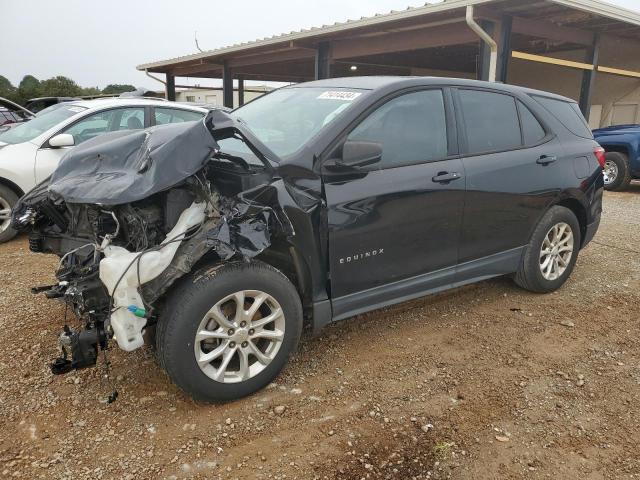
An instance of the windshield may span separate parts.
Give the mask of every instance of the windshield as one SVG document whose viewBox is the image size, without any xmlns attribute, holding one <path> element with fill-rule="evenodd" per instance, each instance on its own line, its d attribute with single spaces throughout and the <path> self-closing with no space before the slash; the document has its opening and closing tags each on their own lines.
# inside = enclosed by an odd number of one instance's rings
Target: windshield
<svg viewBox="0 0 640 480">
<path fill-rule="evenodd" d="M 33 119 L 0 134 L 0 142 L 11 144 L 15 144 L 30 141 L 53 127 L 63 121 L 87 109 L 86 108 L 72 105 L 67 105 L 62 108 L 58 108 L 38 116 Z"/>
<path fill-rule="evenodd" d="M 280 157 L 290 155 L 299 149 L 322 129 L 347 109 L 359 97 L 366 92 L 352 89 L 305 87 L 279 89 L 234 111 L 233 115 L 249 127 L 258 139 Z M 247 151 L 239 152 L 236 143 L 224 141 L 219 142 L 222 150 L 228 153 L 243 154 Z"/>
<path fill-rule="evenodd" d="M 62 103 L 57 103 L 43 109 L 39 111 L 34 115 L 37 117 L 39 117 L 58 109 L 61 108 L 69 107 L 69 105 L 64 102 L 60 102 Z"/>
</svg>

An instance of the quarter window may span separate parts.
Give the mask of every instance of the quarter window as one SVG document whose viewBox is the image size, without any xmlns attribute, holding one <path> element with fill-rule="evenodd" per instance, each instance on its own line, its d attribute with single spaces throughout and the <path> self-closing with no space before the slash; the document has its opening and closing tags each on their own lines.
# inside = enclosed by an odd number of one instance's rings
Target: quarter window
<svg viewBox="0 0 640 480">
<path fill-rule="evenodd" d="M 521 133 L 515 99 L 511 96 L 497 93 L 477 90 L 459 90 L 463 116 L 466 128 L 469 153 L 474 154 L 486 152 L 506 150 L 522 146 Z"/>
<path fill-rule="evenodd" d="M 539 96 L 532 97 L 546 109 L 571 132 L 580 137 L 592 139 L 594 137 L 576 102 L 569 102 L 557 99 Z"/>
<path fill-rule="evenodd" d="M 524 143 L 526 145 L 534 145 L 538 143 L 546 136 L 546 132 L 534 115 L 522 102 L 518 101 L 518 106 L 519 110 Z"/>
<path fill-rule="evenodd" d="M 380 107 L 371 114 L 350 133 L 349 140 L 378 142 L 382 144 L 383 153 L 380 168 L 391 168 L 446 158 L 448 151 L 445 108 L 443 95 L 441 90 L 427 90 L 417 92 L 405 94 L 389 101 Z"/>
</svg>

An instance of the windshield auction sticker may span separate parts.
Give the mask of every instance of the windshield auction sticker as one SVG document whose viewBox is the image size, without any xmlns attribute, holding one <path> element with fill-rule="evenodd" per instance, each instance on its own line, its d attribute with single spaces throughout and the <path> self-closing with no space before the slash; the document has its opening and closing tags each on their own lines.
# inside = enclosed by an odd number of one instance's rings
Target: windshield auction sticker
<svg viewBox="0 0 640 480">
<path fill-rule="evenodd" d="M 359 92 L 343 91 L 324 91 L 318 98 L 319 99 L 334 100 L 353 101 L 362 94 Z"/>
</svg>

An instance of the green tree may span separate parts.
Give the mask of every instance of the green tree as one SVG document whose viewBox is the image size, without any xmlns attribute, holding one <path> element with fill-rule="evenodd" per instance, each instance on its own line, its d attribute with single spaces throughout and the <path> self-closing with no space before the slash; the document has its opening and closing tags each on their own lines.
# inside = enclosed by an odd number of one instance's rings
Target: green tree
<svg viewBox="0 0 640 480">
<path fill-rule="evenodd" d="M 134 91 L 137 89 L 133 85 L 125 84 L 108 84 L 102 91 L 103 94 L 119 94 L 121 93 Z"/>
<path fill-rule="evenodd" d="M 31 75 L 25 75 L 20 83 L 18 87 L 18 94 L 22 101 L 23 102 L 30 99 L 40 96 L 40 91 L 41 85 L 38 79 Z"/>
<path fill-rule="evenodd" d="M 101 90 L 97 87 L 84 87 L 86 88 L 82 88 L 82 95 L 85 96 L 98 96 L 102 94 Z"/>
<path fill-rule="evenodd" d="M 46 96 L 80 96 L 82 93 L 82 89 L 72 80 L 64 76 L 56 76 L 41 82 L 41 95 Z"/>
<path fill-rule="evenodd" d="M 19 101 L 17 90 L 6 77 L 0 75 L 0 96 L 16 102 Z"/>
</svg>

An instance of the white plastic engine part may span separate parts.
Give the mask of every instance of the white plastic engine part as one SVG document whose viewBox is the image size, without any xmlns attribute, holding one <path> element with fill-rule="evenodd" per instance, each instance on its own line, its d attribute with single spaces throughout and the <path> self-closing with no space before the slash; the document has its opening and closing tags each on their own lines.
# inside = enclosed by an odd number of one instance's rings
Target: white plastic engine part
<svg viewBox="0 0 640 480">
<path fill-rule="evenodd" d="M 131 252 L 122 247 L 114 246 L 108 246 L 104 248 L 104 258 L 100 261 L 99 274 L 101 280 L 113 298 L 111 325 L 114 331 L 116 340 L 120 348 L 126 351 L 131 351 L 142 346 L 144 342 L 142 332 L 147 320 L 136 316 L 127 308 L 131 305 L 144 309 L 142 301 L 137 289 L 139 285 L 151 281 L 163 272 L 170 264 L 181 242 L 175 241 L 168 243 L 173 239 L 179 239 L 187 231 L 202 222 L 205 215 L 206 203 L 194 203 L 183 211 L 176 225 L 167 235 L 163 243 L 163 247 L 143 254 L 138 261 L 133 261 L 140 252 Z M 116 282 L 122 277 L 115 290 Z M 140 280 L 138 283 L 138 271 Z"/>
</svg>

